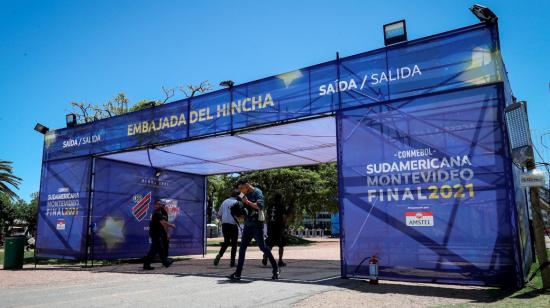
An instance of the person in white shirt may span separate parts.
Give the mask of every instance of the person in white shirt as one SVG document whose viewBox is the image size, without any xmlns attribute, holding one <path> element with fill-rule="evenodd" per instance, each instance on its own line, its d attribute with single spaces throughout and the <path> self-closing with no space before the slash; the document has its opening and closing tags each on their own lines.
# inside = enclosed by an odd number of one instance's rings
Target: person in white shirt
<svg viewBox="0 0 550 308">
<path fill-rule="evenodd" d="M 217 216 L 221 221 L 222 225 L 222 230 L 224 241 L 221 246 L 220 250 L 218 254 L 214 260 L 214 265 L 217 266 L 219 262 L 229 245 L 231 245 L 231 256 L 230 267 L 235 267 L 235 260 L 237 249 L 237 245 L 239 232 L 236 217 L 232 216 L 231 208 L 234 206 L 238 206 L 240 201 L 237 200 L 239 195 L 239 191 L 234 191 L 229 198 L 223 201 L 218 211 Z"/>
</svg>

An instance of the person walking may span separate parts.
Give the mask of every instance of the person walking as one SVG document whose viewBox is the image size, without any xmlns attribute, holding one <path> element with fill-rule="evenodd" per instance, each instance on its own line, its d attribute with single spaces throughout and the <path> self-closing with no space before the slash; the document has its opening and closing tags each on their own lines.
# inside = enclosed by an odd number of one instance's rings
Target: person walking
<svg viewBox="0 0 550 308">
<path fill-rule="evenodd" d="M 150 265 L 157 253 L 160 257 L 162 263 L 165 267 L 169 267 L 173 262 L 167 259 L 166 250 L 164 246 L 165 244 L 166 232 L 166 228 L 170 227 L 175 228 L 175 225 L 170 223 L 164 218 L 162 210 L 162 202 L 159 200 L 157 200 L 154 205 L 154 210 L 151 216 L 149 227 L 149 234 L 151 241 L 150 249 L 144 261 L 143 270 L 152 270 L 155 268 Z"/>
<path fill-rule="evenodd" d="M 282 193 L 276 192 L 274 196 L 273 201 L 267 208 L 267 235 L 266 244 L 271 251 L 274 246 L 278 246 L 279 250 L 279 256 L 278 267 L 283 267 L 287 265 L 283 260 L 284 248 L 287 244 L 288 240 L 287 221 L 288 211 L 284 203 Z M 265 253 L 262 260 L 262 265 L 267 266 L 267 256 Z"/>
<path fill-rule="evenodd" d="M 163 225 L 165 231 L 162 237 L 164 252 L 165 250 L 165 255 L 168 259 L 169 255 L 169 243 L 170 239 L 169 230 L 170 226 L 168 225 Z M 160 211 L 162 212 L 163 220 L 167 221 L 168 222 L 169 220 L 165 202 L 161 200 L 160 205 Z"/>
<path fill-rule="evenodd" d="M 264 235 L 263 228 L 265 219 L 264 208 L 264 197 L 261 190 L 252 186 L 250 182 L 246 180 L 239 180 L 237 183 L 237 187 L 242 194 L 241 195 L 242 200 L 246 212 L 245 219 L 245 224 L 243 229 L 239 251 L 239 256 L 236 271 L 227 278 L 233 280 L 240 280 L 245 258 L 247 248 L 252 239 L 254 238 L 260 249 L 266 255 L 272 266 L 272 279 L 279 279 L 279 268 L 271 252 L 264 243 Z"/>
<path fill-rule="evenodd" d="M 237 249 L 238 235 L 239 235 L 238 226 L 238 222 L 236 218 L 232 212 L 232 208 L 240 206 L 240 201 L 236 199 L 239 197 L 240 193 L 239 191 L 233 191 L 230 197 L 223 201 L 218 211 L 217 216 L 221 221 L 222 225 L 222 231 L 224 239 L 218 254 L 214 260 L 214 265 L 217 266 L 219 262 L 229 245 L 231 245 L 231 250 L 230 267 L 235 267 L 235 261 Z"/>
</svg>

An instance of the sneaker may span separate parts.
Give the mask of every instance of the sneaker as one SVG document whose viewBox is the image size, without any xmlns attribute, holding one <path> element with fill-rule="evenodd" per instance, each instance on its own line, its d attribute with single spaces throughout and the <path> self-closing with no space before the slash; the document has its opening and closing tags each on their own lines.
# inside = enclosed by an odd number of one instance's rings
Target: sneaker
<svg viewBox="0 0 550 308">
<path fill-rule="evenodd" d="M 154 270 L 154 267 L 153 267 L 149 265 L 150 266 L 143 266 L 143 270 Z"/>
<path fill-rule="evenodd" d="M 278 272 L 273 273 L 272 280 L 277 280 L 279 279 L 280 271 L 276 271 Z"/>
<path fill-rule="evenodd" d="M 229 280 L 237 281 L 241 279 L 241 276 L 236 274 L 237 273 L 234 273 L 227 277 L 227 278 L 231 279 Z"/>
<path fill-rule="evenodd" d="M 266 255 L 264 253 L 262 261 L 263 266 L 267 266 L 267 263 L 268 259 Z"/>
<path fill-rule="evenodd" d="M 218 265 L 221 258 L 221 256 L 219 253 L 215 258 L 213 262 L 213 263 L 216 267 Z"/>
<path fill-rule="evenodd" d="M 232 268 L 236 266 L 235 262 L 231 262 L 230 265 L 231 269 Z"/>
<path fill-rule="evenodd" d="M 163 263 L 164 267 L 166 267 L 167 268 L 171 266 L 173 262 L 174 261 L 171 260 L 167 261 L 164 265 Z"/>
<path fill-rule="evenodd" d="M 279 262 L 278 260 L 278 266 L 281 267 L 285 267 L 286 266 L 286 262 L 285 264 L 284 262 L 280 260 Z"/>
</svg>

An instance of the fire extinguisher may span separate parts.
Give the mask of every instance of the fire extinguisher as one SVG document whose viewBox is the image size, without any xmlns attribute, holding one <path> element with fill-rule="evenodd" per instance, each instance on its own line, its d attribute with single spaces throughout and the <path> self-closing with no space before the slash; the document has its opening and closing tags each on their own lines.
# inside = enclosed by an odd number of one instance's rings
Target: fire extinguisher
<svg viewBox="0 0 550 308">
<path fill-rule="evenodd" d="M 378 284 L 378 259 L 376 256 L 372 256 L 369 260 L 369 284 Z"/>
</svg>

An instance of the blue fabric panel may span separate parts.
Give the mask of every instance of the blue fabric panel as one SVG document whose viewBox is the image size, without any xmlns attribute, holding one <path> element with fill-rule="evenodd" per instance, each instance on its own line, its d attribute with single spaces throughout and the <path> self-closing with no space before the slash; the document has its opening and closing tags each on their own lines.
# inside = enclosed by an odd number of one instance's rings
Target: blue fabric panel
<svg viewBox="0 0 550 308">
<path fill-rule="evenodd" d="M 142 146 L 179 141 L 216 134 L 229 133 L 236 130 L 322 115 L 351 107 L 362 106 L 389 100 L 469 86 L 502 81 L 501 61 L 495 27 L 487 25 L 477 25 L 365 53 L 339 59 L 239 85 L 229 89 L 223 89 L 187 99 L 70 128 L 53 130 L 46 135 L 44 161 L 56 159 L 126 150 Z"/>
<path fill-rule="evenodd" d="M 202 254 L 204 250 L 204 230 L 205 180 L 203 176 L 191 175 L 170 171 L 163 171 L 159 177 L 155 177 L 155 169 L 126 163 L 102 159 L 97 159 L 94 182 L 94 190 L 92 216 L 92 222 L 95 226 L 93 236 L 93 257 L 97 259 L 138 258 L 145 255 L 149 247 L 148 227 L 154 203 L 158 198 L 168 202 L 169 221 L 176 224 L 176 228 L 170 230 L 170 255 L 181 255 Z"/>
<path fill-rule="evenodd" d="M 348 276 L 368 276 L 368 258 L 376 255 L 380 261 L 380 278 L 390 279 L 477 284 L 503 284 L 517 282 L 520 261 L 517 254 L 518 240 L 516 225 L 515 202 L 509 192 L 512 186 L 508 147 L 502 131 L 502 111 L 504 104 L 498 85 L 422 97 L 344 111 L 338 118 L 342 190 L 342 210 L 344 273 Z"/>
<path fill-rule="evenodd" d="M 86 229 L 88 214 L 89 189 L 91 158 L 77 158 L 44 163 L 43 168 L 38 215 L 36 249 L 36 256 L 41 257 L 79 259 L 84 257 L 85 249 Z"/>
</svg>

